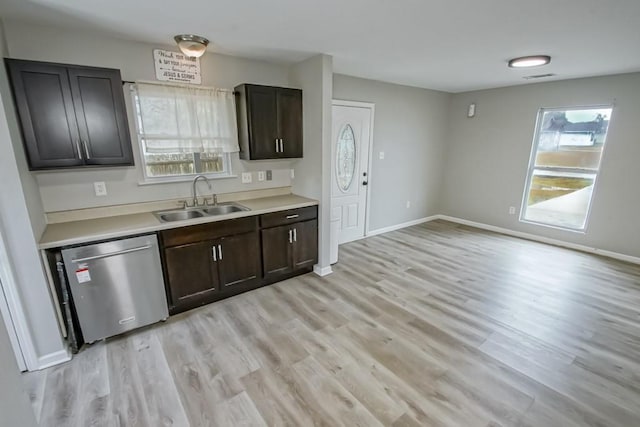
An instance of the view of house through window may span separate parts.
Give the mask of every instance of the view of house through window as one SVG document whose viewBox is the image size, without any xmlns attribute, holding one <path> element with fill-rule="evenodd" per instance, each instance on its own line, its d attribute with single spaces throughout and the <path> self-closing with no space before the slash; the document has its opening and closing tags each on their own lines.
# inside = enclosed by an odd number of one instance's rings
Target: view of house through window
<svg viewBox="0 0 640 427">
<path fill-rule="evenodd" d="M 612 111 L 612 107 L 583 107 L 559 109 L 541 109 L 538 117 L 521 216 L 521 220 L 581 231 L 585 228 L 594 187 L 597 177 Z"/>
<path fill-rule="evenodd" d="M 222 89 L 199 87 L 191 87 L 146 83 L 136 83 L 133 90 L 138 135 L 141 147 L 141 157 L 145 181 L 191 179 L 194 174 L 205 174 L 212 177 L 230 175 L 230 153 L 239 151 L 237 134 L 234 97 L 231 91 Z"/>
</svg>

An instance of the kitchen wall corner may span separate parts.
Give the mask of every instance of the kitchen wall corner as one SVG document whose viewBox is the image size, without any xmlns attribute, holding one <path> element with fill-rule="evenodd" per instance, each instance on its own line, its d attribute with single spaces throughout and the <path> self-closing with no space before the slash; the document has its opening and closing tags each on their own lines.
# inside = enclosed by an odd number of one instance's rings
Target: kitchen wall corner
<svg viewBox="0 0 640 427">
<path fill-rule="evenodd" d="M 290 79 L 293 85 L 303 90 L 303 125 L 304 157 L 294 162 L 294 178 L 292 183 L 293 193 L 319 200 L 319 258 L 318 265 L 320 269 L 330 269 L 329 255 L 330 247 L 329 241 L 331 162 L 331 106 L 333 95 L 333 68 L 332 57 L 327 55 L 318 55 L 292 66 L 290 70 Z"/>
<path fill-rule="evenodd" d="M 21 323 L 14 328 L 25 333 L 18 334 L 27 366 L 31 369 L 37 369 L 40 360 L 44 357 L 66 351 L 61 337 L 43 269 L 36 243 L 45 227 L 44 214 L 35 180 L 27 171 L 26 162 L 20 139 L 5 69 L 1 66 L 0 75 L 0 150 L 0 180 L 2 187 L 0 194 L 0 235 L 7 253 L 8 263 L 4 267 L 2 286 L 11 308 L 12 321 Z M 5 44 L 0 40 L 0 47 Z"/>
<path fill-rule="evenodd" d="M 123 40 L 93 32 L 63 29 L 8 20 L 5 24 L 8 56 L 21 59 L 67 63 L 120 69 L 124 81 L 155 80 L 152 53 L 153 49 L 161 47 L 175 50 L 175 46 L 161 46 L 128 40 Z M 190 197 L 191 189 L 189 182 L 143 185 L 139 185 L 141 174 L 138 167 L 106 168 L 29 173 L 25 161 L 19 163 L 21 172 L 39 191 L 42 206 L 33 210 L 37 218 L 44 218 L 41 212 L 48 212 Z M 289 86 L 288 68 L 283 65 L 217 54 L 207 53 L 201 59 L 203 86 L 230 88 L 244 82 L 280 86 Z M 291 182 L 290 176 L 291 160 L 282 160 L 250 162 L 239 160 L 238 154 L 232 154 L 232 172 L 236 177 L 212 180 L 214 193 L 225 193 L 290 186 Z M 139 152 L 129 86 L 124 85 L 134 156 L 138 165 Z M 106 182 L 107 196 L 95 197 L 93 182 Z M 258 182 L 257 171 L 273 170 L 273 180 Z M 241 184 L 241 172 L 253 172 L 252 184 Z M 45 222 L 35 230 L 41 233 Z M 20 144 L 20 155 L 24 157 Z M 33 43 L 34 38 L 40 42 Z"/>
</svg>

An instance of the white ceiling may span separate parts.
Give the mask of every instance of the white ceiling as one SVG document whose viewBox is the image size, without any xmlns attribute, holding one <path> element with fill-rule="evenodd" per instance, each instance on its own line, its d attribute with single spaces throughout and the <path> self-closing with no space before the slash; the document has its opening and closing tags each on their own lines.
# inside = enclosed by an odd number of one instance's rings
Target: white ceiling
<svg viewBox="0 0 640 427">
<path fill-rule="evenodd" d="M 527 83 L 522 77 L 533 74 L 556 73 L 552 80 L 640 71 L 640 0 L 394 0 L 189 0 L 173 1 L 145 0 L 1 0 L 0 17 L 35 22 L 68 28 L 90 29 L 128 39 L 163 44 L 171 43 L 173 34 L 196 33 L 213 41 L 210 51 L 287 63 L 299 61 L 318 53 L 333 55 L 334 72 L 450 92 L 459 92 Z M 525 70 L 508 69 L 506 65 L 507 59 L 528 54 L 547 54 L 553 57 L 551 65 Z"/>
</svg>

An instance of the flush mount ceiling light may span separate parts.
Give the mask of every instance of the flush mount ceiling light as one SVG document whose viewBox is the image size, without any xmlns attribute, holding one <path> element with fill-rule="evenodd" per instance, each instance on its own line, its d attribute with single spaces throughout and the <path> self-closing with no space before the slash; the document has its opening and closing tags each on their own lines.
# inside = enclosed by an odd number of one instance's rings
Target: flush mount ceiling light
<svg viewBox="0 0 640 427">
<path fill-rule="evenodd" d="M 512 68 L 521 68 L 541 66 L 550 63 L 552 57 L 545 55 L 535 55 L 533 56 L 526 56 L 512 59 L 508 61 L 508 66 Z"/>
<path fill-rule="evenodd" d="M 205 53 L 207 46 L 210 41 L 205 38 L 200 36 L 189 34 L 184 34 L 180 35 L 176 35 L 174 38 L 181 52 L 190 57 L 201 57 Z"/>
</svg>

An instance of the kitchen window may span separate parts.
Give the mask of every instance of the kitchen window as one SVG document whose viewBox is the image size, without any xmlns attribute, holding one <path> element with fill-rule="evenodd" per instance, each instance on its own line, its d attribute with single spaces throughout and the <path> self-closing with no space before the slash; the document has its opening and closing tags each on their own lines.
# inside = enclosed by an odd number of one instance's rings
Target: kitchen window
<svg viewBox="0 0 640 427">
<path fill-rule="evenodd" d="M 135 109 L 137 130 L 140 147 L 144 182 L 157 182 L 191 180 L 195 174 L 203 174 L 212 178 L 231 177 L 231 168 L 230 153 L 239 152 L 236 122 L 236 112 L 233 92 L 229 90 L 203 87 L 194 87 L 149 83 L 137 83 L 131 87 Z"/>
<path fill-rule="evenodd" d="M 583 231 L 586 227 L 595 185 L 599 171 L 612 111 L 612 106 L 595 106 L 591 107 L 551 109 L 540 109 L 538 116 L 521 213 L 521 220 L 529 222 L 578 231 Z"/>
</svg>

